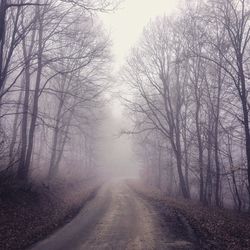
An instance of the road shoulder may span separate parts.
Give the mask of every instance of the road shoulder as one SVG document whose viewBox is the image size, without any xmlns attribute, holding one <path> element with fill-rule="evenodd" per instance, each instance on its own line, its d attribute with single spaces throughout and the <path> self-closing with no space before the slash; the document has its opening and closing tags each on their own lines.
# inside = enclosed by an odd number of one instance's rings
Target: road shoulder
<svg viewBox="0 0 250 250">
<path fill-rule="evenodd" d="M 167 221 L 167 224 L 171 223 L 172 218 L 177 218 L 173 221 L 179 220 L 180 224 L 184 225 L 185 230 L 181 233 L 185 234 L 198 245 L 198 249 L 217 249 L 221 250 L 226 249 L 234 250 L 245 249 L 250 249 L 250 219 L 248 214 L 239 214 L 233 211 L 228 210 L 202 206 L 203 205 L 187 200 L 177 200 L 173 198 L 164 196 L 159 190 L 150 188 L 137 181 L 128 181 L 128 185 L 140 196 L 149 201 L 159 212 L 164 221 L 163 226 Z M 177 236 L 178 234 L 178 225 L 176 228 L 173 224 L 172 229 L 177 231 Z"/>
</svg>

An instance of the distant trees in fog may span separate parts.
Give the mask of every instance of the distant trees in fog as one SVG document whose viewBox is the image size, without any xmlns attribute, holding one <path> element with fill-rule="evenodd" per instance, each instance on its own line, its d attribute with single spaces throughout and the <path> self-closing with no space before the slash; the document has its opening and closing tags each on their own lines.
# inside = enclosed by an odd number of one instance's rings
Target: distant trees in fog
<svg viewBox="0 0 250 250">
<path fill-rule="evenodd" d="M 123 71 L 123 78 L 129 84 L 131 91 L 131 96 L 127 101 L 127 105 L 132 113 L 135 124 L 135 138 L 138 143 L 138 153 L 142 156 L 144 169 L 143 175 L 149 183 L 159 186 L 164 190 L 175 189 L 175 193 L 181 192 L 183 197 L 189 198 L 195 195 L 205 204 L 215 204 L 219 206 L 232 201 L 239 210 L 249 207 L 250 187 L 250 145 L 249 122 L 249 100 L 248 96 L 249 86 L 250 26 L 250 6 L 247 0 L 209 0 L 190 3 L 183 9 L 178 17 L 159 17 L 145 28 L 141 41 L 133 50 Z"/>
<path fill-rule="evenodd" d="M 99 22 L 93 12 L 98 11 L 107 11 L 112 9 L 116 6 L 110 1 L 96 1 L 46 0 L 42 1 L 22 0 L 2 0 L 0 4 L 0 98 L 1 174 L 15 176 L 20 180 L 27 184 L 32 171 L 40 170 L 47 175 L 49 180 L 53 180 L 57 173 L 63 156 L 70 158 L 72 165 L 76 164 L 75 154 L 70 156 L 69 150 L 75 142 L 74 148 L 86 148 L 78 154 L 83 163 L 88 156 L 86 142 L 93 144 L 97 117 L 100 107 L 101 95 L 108 85 L 109 47 L 109 38 L 105 35 Z M 79 136 L 87 140 L 78 140 Z"/>
</svg>

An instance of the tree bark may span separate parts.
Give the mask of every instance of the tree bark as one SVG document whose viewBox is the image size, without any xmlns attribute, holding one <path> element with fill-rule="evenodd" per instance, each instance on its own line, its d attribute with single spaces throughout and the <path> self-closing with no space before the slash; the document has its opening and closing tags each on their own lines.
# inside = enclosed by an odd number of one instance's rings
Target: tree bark
<svg viewBox="0 0 250 250">
<path fill-rule="evenodd" d="M 39 29 L 38 34 L 38 49 L 37 64 L 37 68 L 36 83 L 33 101 L 33 107 L 31 120 L 29 132 L 29 139 L 25 164 L 27 169 L 26 174 L 28 174 L 28 171 L 30 167 L 31 158 L 33 149 L 34 138 L 35 134 L 36 124 L 38 114 L 39 96 L 40 92 L 40 88 L 42 73 L 43 66 L 42 64 L 43 44 L 43 13 L 42 16 L 38 9 L 39 14 L 38 15 Z"/>
<path fill-rule="evenodd" d="M 215 157 L 216 175 L 216 179 L 215 196 L 215 200 L 216 206 L 220 207 L 221 206 L 220 195 L 220 170 L 219 153 L 218 130 L 219 126 L 220 112 L 220 107 L 221 89 L 221 80 L 222 82 L 221 75 L 221 69 L 219 69 L 218 84 L 218 90 L 216 103 L 215 120 L 214 142 L 214 151 Z"/>
<path fill-rule="evenodd" d="M 28 130 L 27 132 L 28 122 L 29 105 L 30 87 L 30 61 L 28 57 L 26 52 L 25 43 L 23 43 L 24 57 L 26 61 L 25 66 L 25 73 L 24 77 L 25 81 L 25 90 L 23 108 L 23 114 L 21 128 L 21 147 L 20 158 L 17 175 L 19 179 L 24 180 L 26 183 L 27 179 L 28 175 L 27 176 L 28 170 L 26 167 L 26 160 L 27 140 L 27 136 Z"/>
<path fill-rule="evenodd" d="M 15 158 L 15 146 L 17 138 L 18 132 L 18 120 L 20 116 L 19 111 L 20 113 L 22 99 L 23 97 L 23 90 L 21 89 L 18 100 L 18 103 L 16 108 L 16 112 L 13 125 L 13 130 L 12 137 L 9 150 L 9 164 L 10 166 L 13 162 Z"/>
<path fill-rule="evenodd" d="M 55 162 L 57 157 L 58 151 L 57 146 L 58 148 L 58 140 L 59 132 L 60 118 L 63 105 L 63 98 L 61 97 L 59 104 L 56 118 L 56 122 L 53 139 L 52 151 L 51 154 L 50 165 L 49 169 L 48 178 L 49 180 L 53 178 L 54 174 L 55 164 L 56 164 Z"/>
<path fill-rule="evenodd" d="M 26 164 L 27 146 L 28 140 L 27 142 L 28 136 L 28 126 L 29 110 L 30 88 L 31 75 L 30 71 L 31 63 L 31 58 L 35 41 L 35 37 L 36 31 L 34 30 L 32 34 L 31 40 L 28 51 L 27 50 L 27 46 L 26 41 L 27 40 L 23 39 L 22 44 L 23 50 L 23 54 L 25 62 L 24 79 L 25 83 L 24 92 L 25 92 L 24 97 L 23 110 L 23 114 L 21 128 L 20 135 L 21 133 L 21 146 L 20 159 L 18 169 L 17 177 L 25 182 L 27 182 L 28 178 L 28 169 Z"/>
<path fill-rule="evenodd" d="M 5 27 L 7 7 L 7 0 L 1 0 L 0 5 L 0 85 L 1 87 L 1 83 L 4 81 L 2 73 L 3 69 L 3 52 L 5 40 L 5 31 L 6 27 Z"/>
<path fill-rule="evenodd" d="M 56 160 L 55 158 L 55 163 L 53 164 L 53 168 L 50 169 L 49 174 L 49 182 L 50 182 L 55 178 L 58 173 L 59 167 L 62 157 L 67 140 L 70 126 L 72 117 L 73 115 L 73 110 L 68 118 L 66 124 L 65 135 L 61 134 L 61 138 L 62 142 L 61 144 L 61 148 L 57 150 L 58 154 Z"/>
</svg>

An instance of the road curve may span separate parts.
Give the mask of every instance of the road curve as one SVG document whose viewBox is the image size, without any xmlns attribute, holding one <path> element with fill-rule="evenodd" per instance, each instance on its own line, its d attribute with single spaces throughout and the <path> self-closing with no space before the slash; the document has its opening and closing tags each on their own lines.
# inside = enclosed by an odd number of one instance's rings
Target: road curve
<svg viewBox="0 0 250 250">
<path fill-rule="evenodd" d="M 124 249 L 133 250 L 183 249 L 195 249 L 191 242 L 173 237 L 170 232 L 171 228 L 167 229 L 167 225 L 162 226 L 162 219 L 154 207 L 140 197 L 126 185 L 126 182 L 119 180 L 104 184 L 94 199 L 88 203 L 74 219 L 64 227 L 45 240 L 38 243 L 30 250 L 72 250 L 126 250 Z"/>
</svg>

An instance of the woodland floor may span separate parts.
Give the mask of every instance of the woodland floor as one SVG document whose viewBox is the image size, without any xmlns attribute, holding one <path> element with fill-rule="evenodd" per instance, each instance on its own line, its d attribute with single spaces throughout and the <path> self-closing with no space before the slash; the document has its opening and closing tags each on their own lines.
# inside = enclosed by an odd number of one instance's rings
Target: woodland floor
<svg viewBox="0 0 250 250">
<path fill-rule="evenodd" d="M 196 250 L 201 249 L 194 234 L 188 224 L 181 221 L 169 210 L 167 214 L 167 218 L 162 216 L 158 209 L 152 206 L 151 202 L 142 197 L 129 187 L 126 181 L 122 179 L 115 179 L 106 182 L 98 191 L 94 199 L 88 202 L 72 221 L 46 239 L 35 244 L 32 250 L 127 250 Z"/>
<path fill-rule="evenodd" d="M 49 189 L 44 186 L 33 186 L 28 191 L 17 188 L 0 187 L 0 249 L 9 250 L 18 250 L 30 248 L 42 250 L 71 249 L 129 249 L 157 250 L 162 249 L 216 249 L 220 250 L 227 249 L 233 250 L 250 249 L 250 216 L 246 214 L 240 214 L 232 211 L 214 208 L 208 208 L 193 202 L 185 200 L 178 200 L 163 196 L 159 190 L 146 187 L 138 181 L 122 181 L 106 183 L 100 188 L 100 184 L 89 184 L 97 182 L 89 181 L 71 184 L 59 183 Z"/>
<path fill-rule="evenodd" d="M 175 214 L 176 220 L 180 220 L 182 223 L 190 225 L 199 242 L 200 249 L 216 249 L 221 250 L 225 249 L 236 250 L 250 249 L 250 214 L 239 213 L 229 210 L 209 207 L 209 208 L 193 202 L 185 200 L 178 200 L 168 197 L 163 196 L 159 190 L 147 188 L 142 184 L 132 181 L 127 182 L 131 188 L 137 193 L 152 204 L 166 221 L 169 220 L 169 211 Z"/>
<path fill-rule="evenodd" d="M 0 249 L 9 250 L 17 250 L 26 249 L 36 242 L 45 238 L 59 228 L 63 226 L 73 219 L 88 200 L 92 199 L 95 195 L 99 186 L 91 184 L 88 182 L 80 182 L 73 184 L 67 184 L 59 182 L 49 189 L 43 185 L 32 186 L 32 188 L 25 190 L 11 186 L 0 187 Z"/>
</svg>

